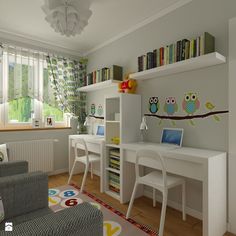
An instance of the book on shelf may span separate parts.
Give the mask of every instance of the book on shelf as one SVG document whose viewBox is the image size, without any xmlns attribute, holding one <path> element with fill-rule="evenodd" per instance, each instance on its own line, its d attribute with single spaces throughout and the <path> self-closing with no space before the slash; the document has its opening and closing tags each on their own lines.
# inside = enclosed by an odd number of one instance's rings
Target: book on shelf
<svg viewBox="0 0 236 236">
<path fill-rule="evenodd" d="M 203 55 L 214 52 L 215 50 L 215 39 L 212 35 L 205 31 L 204 34 L 196 38 L 191 40 L 187 39 L 178 40 L 177 42 L 158 49 L 154 49 L 153 51 L 146 54 L 138 57 L 138 72 L 153 68 L 174 63 Z"/>
<path fill-rule="evenodd" d="M 97 83 L 109 80 L 115 80 L 122 81 L 123 79 L 123 68 L 120 66 L 114 65 L 109 68 L 105 67 L 92 72 L 87 74 L 86 81 L 86 85 L 84 86 Z"/>
</svg>

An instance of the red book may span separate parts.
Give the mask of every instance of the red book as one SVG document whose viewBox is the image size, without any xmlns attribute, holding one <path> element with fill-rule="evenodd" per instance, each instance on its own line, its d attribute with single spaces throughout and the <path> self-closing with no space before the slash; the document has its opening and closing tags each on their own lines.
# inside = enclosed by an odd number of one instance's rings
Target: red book
<svg viewBox="0 0 236 236">
<path fill-rule="evenodd" d="M 159 49 L 160 53 L 160 59 L 159 57 L 160 61 L 160 66 L 164 65 L 164 47 L 162 47 Z"/>
</svg>

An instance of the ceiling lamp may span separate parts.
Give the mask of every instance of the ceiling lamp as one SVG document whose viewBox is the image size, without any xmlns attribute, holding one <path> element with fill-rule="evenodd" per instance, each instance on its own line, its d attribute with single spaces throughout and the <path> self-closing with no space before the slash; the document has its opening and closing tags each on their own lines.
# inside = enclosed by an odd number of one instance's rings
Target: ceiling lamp
<svg viewBox="0 0 236 236">
<path fill-rule="evenodd" d="M 71 36 L 75 36 L 76 34 L 80 34 L 85 27 L 88 23 L 88 19 L 91 17 L 92 13 L 93 12 L 89 9 L 91 4 L 89 0 L 45 0 L 45 2 L 42 8 L 46 15 L 45 19 L 51 26 L 55 31 L 67 36 L 67 37 Z"/>
</svg>

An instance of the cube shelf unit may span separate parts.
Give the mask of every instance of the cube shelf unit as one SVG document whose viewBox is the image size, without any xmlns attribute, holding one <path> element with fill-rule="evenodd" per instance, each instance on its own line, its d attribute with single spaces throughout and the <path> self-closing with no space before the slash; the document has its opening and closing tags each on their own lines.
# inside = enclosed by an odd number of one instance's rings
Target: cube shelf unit
<svg viewBox="0 0 236 236">
<path fill-rule="evenodd" d="M 171 64 L 165 65 L 151 69 L 140 72 L 134 73 L 130 75 L 130 78 L 138 80 L 144 80 L 149 79 L 166 76 L 170 75 L 189 71 L 196 70 L 203 68 L 217 65 L 222 64 L 226 62 L 226 58 L 222 55 L 217 52 L 213 52 L 215 53 L 211 53 L 181 61 Z"/>
<path fill-rule="evenodd" d="M 121 182 L 120 178 L 122 169 L 121 167 L 122 163 L 122 154 L 120 149 L 120 145 L 115 144 L 112 142 L 112 138 L 120 138 L 120 144 L 124 143 L 133 142 L 138 142 L 140 135 L 140 130 L 139 130 L 141 119 L 141 96 L 134 94 L 118 94 L 118 95 L 105 98 L 105 141 L 106 145 L 105 158 L 105 192 L 109 195 L 120 201 L 120 196 Z M 115 120 L 115 113 L 119 113 L 119 120 Z"/>
</svg>

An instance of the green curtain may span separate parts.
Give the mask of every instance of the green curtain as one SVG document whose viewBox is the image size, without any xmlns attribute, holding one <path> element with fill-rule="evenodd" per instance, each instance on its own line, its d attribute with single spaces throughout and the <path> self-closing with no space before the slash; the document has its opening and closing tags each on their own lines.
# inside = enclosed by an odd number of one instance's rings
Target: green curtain
<svg viewBox="0 0 236 236">
<path fill-rule="evenodd" d="M 79 88 L 83 85 L 86 78 L 87 60 L 83 60 L 77 61 L 62 57 L 51 56 L 47 56 L 46 60 L 47 60 L 50 81 L 51 89 L 52 87 L 55 100 L 56 104 L 51 104 L 52 100 L 46 101 L 46 96 L 43 96 L 45 100 L 44 102 L 53 105 L 57 105 L 63 112 L 67 112 L 72 114 L 78 117 L 79 127 L 79 133 L 85 133 L 86 129 L 83 124 L 85 120 L 86 116 L 86 93 L 77 92 Z"/>
</svg>

